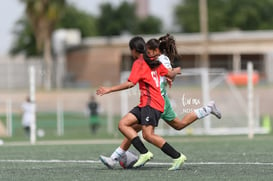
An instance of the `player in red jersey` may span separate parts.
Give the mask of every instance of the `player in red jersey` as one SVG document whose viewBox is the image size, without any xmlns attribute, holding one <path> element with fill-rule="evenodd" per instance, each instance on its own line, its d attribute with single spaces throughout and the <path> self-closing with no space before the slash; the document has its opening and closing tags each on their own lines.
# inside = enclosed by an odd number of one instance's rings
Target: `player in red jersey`
<svg viewBox="0 0 273 181">
<path fill-rule="evenodd" d="M 167 69 L 157 60 L 152 60 L 146 55 L 144 38 L 138 37 L 134 37 L 129 44 L 132 56 L 136 59 L 133 65 L 128 81 L 119 85 L 111 87 L 100 87 L 97 91 L 97 95 L 102 95 L 130 88 L 139 83 L 140 93 L 141 91 L 140 104 L 134 108 L 119 121 L 119 129 L 140 153 L 139 160 L 132 166 L 135 168 L 141 167 L 148 161 L 153 158 L 153 154 L 148 150 L 138 136 L 137 131 L 136 124 L 141 124 L 142 135 L 144 139 L 161 149 L 166 154 L 173 158 L 174 162 L 172 166 L 169 170 L 175 170 L 185 161 L 186 157 L 177 151 L 162 138 L 154 133 L 154 129 L 158 124 L 161 114 L 164 110 L 164 100 L 161 95 L 160 86 L 160 76 L 165 76 L 173 79 L 177 73 L 180 73 L 181 69 L 177 68 L 171 71 Z M 101 161 L 105 164 L 103 158 L 100 157 Z"/>
</svg>

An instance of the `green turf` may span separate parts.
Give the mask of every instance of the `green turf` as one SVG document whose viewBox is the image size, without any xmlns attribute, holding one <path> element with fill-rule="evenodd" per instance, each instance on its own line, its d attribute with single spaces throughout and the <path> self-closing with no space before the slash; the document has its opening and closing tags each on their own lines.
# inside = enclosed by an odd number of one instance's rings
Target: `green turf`
<svg viewBox="0 0 273 181">
<path fill-rule="evenodd" d="M 60 136 L 57 133 L 57 114 L 53 112 L 38 112 L 36 116 L 37 124 L 37 130 L 41 129 L 45 131 L 45 137 L 37 137 L 38 140 L 54 140 L 59 139 L 57 140 L 78 139 L 90 139 L 105 138 L 122 137 L 122 136 L 117 129 L 117 125 L 120 117 L 115 115 L 113 119 L 114 123 L 113 133 L 108 133 L 107 128 L 107 115 L 100 115 L 100 127 L 98 130 L 97 134 L 91 134 L 89 127 L 89 118 L 82 113 L 76 112 L 64 112 L 64 134 Z M 12 137 L 2 137 L 6 141 L 27 141 L 28 139 L 25 134 L 21 122 L 21 116 L 18 114 L 12 114 Z M 0 119 L 5 126 L 6 123 L 6 119 L 5 115 L 0 115 Z"/>
<path fill-rule="evenodd" d="M 113 170 L 108 169 L 98 161 L 98 156 L 101 154 L 109 155 L 117 146 L 117 144 L 73 144 L 66 144 L 46 145 L 27 145 L 15 146 L 10 142 L 0 147 L 0 180 L 18 180 L 22 181 L 37 180 L 52 180 L 56 181 L 60 180 L 97 181 L 114 181 L 119 180 L 142 181 L 146 180 L 153 181 L 165 180 L 163 181 L 188 180 L 213 180 L 217 181 L 222 180 L 245 180 L 249 181 L 272 180 L 273 176 L 273 135 L 267 135 L 265 136 L 257 136 L 252 140 L 248 140 L 246 136 L 189 137 L 182 136 L 173 138 L 167 137 L 168 142 L 184 153 L 188 159 L 182 169 L 177 171 L 167 171 L 169 165 L 163 165 L 147 164 L 142 168 L 134 170 L 124 170 L 119 167 Z M 165 155 L 158 149 L 145 142 L 145 144 L 154 154 L 154 158 L 150 163 L 170 163 L 171 159 Z M 95 161 L 95 163 L 85 163 L 61 162 L 57 163 L 39 162 L 42 160 L 46 161 L 50 160 Z M 36 160 L 36 163 L 24 161 Z M 97 142 L 102 143 L 103 140 Z"/>
</svg>

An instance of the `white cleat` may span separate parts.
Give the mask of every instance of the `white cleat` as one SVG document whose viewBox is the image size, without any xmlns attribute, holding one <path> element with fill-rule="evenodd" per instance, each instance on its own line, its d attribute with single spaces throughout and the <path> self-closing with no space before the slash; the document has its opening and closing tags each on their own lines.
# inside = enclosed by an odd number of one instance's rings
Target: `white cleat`
<svg viewBox="0 0 273 181">
<path fill-rule="evenodd" d="M 114 160 L 110 157 L 108 157 L 100 155 L 100 157 L 99 158 L 102 163 L 110 169 L 113 169 L 117 162 L 118 161 Z"/>
<path fill-rule="evenodd" d="M 222 116 L 220 110 L 218 110 L 216 106 L 214 101 L 210 101 L 207 106 L 210 108 L 211 108 L 211 114 L 215 115 L 218 119 L 221 119 Z"/>
</svg>

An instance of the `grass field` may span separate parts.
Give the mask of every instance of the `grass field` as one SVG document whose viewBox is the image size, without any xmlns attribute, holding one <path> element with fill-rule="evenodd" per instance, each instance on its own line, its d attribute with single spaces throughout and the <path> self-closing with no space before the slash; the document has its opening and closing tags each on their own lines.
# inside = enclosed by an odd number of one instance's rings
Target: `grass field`
<svg viewBox="0 0 273 181">
<path fill-rule="evenodd" d="M 100 154 L 108 155 L 117 147 L 120 140 L 116 140 L 112 139 L 108 140 L 102 139 L 96 140 L 52 141 L 41 141 L 34 145 L 25 144 L 22 142 L 8 142 L 0 147 L 0 180 L 7 181 L 54 180 L 54 181 L 63 180 L 69 181 L 72 180 L 84 181 L 88 180 L 93 181 L 122 181 L 126 180 L 135 181 L 146 181 L 144 180 L 154 181 L 165 180 L 163 181 L 188 180 L 241 180 L 254 181 L 269 180 L 273 179 L 273 135 L 260 135 L 251 140 L 244 136 L 230 136 L 198 137 L 194 136 L 166 137 L 169 142 L 186 155 L 188 159 L 181 169 L 177 171 L 166 171 L 171 163 L 171 159 L 165 155 L 158 149 L 145 142 L 147 146 L 154 154 L 154 159 L 142 168 L 131 170 L 124 170 L 119 167 L 113 170 L 107 169 L 104 165 L 99 162 L 98 158 Z"/>
<path fill-rule="evenodd" d="M 113 138 L 113 134 L 117 138 L 123 138 L 119 132 L 116 128 L 120 117 L 118 116 L 114 116 L 114 124 L 113 133 L 109 134 L 107 132 L 107 115 L 101 115 L 100 120 L 100 127 L 98 130 L 97 134 L 91 134 L 89 127 L 89 118 L 82 113 L 78 112 L 64 112 L 64 134 L 60 136 L 57 133 L 57 112 L 38 112 L 36 116 L 37 122 L 37 130 L 40 129 L 44 130 L 45 136 L 41 137 L 37 137 L 37 139 L 42 141 L 45 140 L 69 140 L 88 139 L 109 138 Z M 21 115 L 17 114 L 13 114 L 12 117 L 13 121 L 12 122 L 12 137 L 7 137 L 1 138 L 5 141 L 27 141 L 29 140 L 26 136 L 22 127 L 21 119 Z M 2 120 L 2 124 L 6 126 L 6 117 L 4 114 L 0 115 L 0 120 Z"/>
</svg>

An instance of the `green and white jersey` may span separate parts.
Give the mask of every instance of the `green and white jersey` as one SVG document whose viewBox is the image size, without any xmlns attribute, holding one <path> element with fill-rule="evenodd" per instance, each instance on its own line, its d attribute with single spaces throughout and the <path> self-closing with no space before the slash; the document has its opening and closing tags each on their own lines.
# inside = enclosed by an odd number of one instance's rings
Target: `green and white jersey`
<svg viewBox="0 0 273 181">
<path fill-rule="evenodd" d="M 172 68 L 171 63 L 169 59 L 166 55 L 163 54 L 159 56 L 158 59 L 164 66 L 168 69 Z M 161 92 L 162 96 L 164 96 L 168 93 L 166 91 L 167 81 L 165 76 L 161 76 L 160 79 L 160 84 Z"/>
<path fill-rule="evenodd" d="M 161 115 L 161 118 L 166 121 L 173 121 L 177 116 L 172 107 L 171 102 L 168 97 L 166 88 L 167 86 L 167 81 L 165 76 L 161 76 L 160 79 L 160 83 L 161 93 L 164 98 L 165 103 L 164 107 L 164 111 Z M 168 57 L 167 56 L 162 54 L 158 58 L 159 61 L 168 69 L 172 68 L 171 63 Z"/>
</svg>

